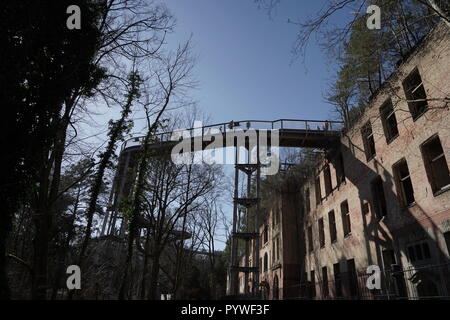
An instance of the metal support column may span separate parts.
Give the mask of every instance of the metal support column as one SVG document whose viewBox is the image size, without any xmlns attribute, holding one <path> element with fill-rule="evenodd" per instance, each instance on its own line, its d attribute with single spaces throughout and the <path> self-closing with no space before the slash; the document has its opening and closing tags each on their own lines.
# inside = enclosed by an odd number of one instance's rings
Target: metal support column
<svg viewBox="0 0 450 320">
<path fill-rule="evenodd" d="M 259 145 L 257 145 L 257 160 L 255 164 L 251 164 L 251 150 L 247 149 L 248 156 L 246 164 L 240 164 L 238 146 L 236 150 L 235 175 L 233 217 L 233 228 L 231 238 L 231 255 L 229 273 L 229 294 L 235 296 L 239 294 L 239 272 L 245 273 L 244 295 L 250 295 L 248 284 L 250 279 L 249 274 L 253 273 L 252 282 L 253 282 L 252 291 L 253 295 L 257 296 L 259 292 L 259 228 L 260 176 Z M 239 197 L 239 171 L 245 174 L 247 185 L 245 196 Z M 244 252 L 244 266 L 239 265 L 239 253 L 238 251 L 240 240 L 245 241 Z M 242 220 L 240 216 L 241 208 L 246 217 Z M 252 251 L 252 260 L 250 265 L 250 251 Z M 245 226 L 241 225 L 240 221 L 245 221 Z M 254 218 L 252 222 L 251 213 L 254 213 Z M 255 187 L 252 192 L 252 183 L 254 183 Z"/>
</svg>

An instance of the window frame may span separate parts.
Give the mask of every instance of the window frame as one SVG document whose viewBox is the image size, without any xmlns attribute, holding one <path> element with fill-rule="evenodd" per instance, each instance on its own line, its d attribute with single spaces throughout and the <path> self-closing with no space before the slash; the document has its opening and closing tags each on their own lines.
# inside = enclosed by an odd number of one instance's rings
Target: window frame
<svg viewBox="0 0 450 320">
<path fill-rule="evenodd" d="M 450 182 L 440 187 L 436 184 L 436 176 L 439 176 L 439 172 L 437 173 L 434 172 L 435 169 L 432 163 L 444 157 L 443 161 L 448 175 L 449 173 L 449 169 L 445 155 L 445 152 L 442 145 L 439 135 L 435 134 L 422 143 L 420 147 L 421 152 L 428 181 L 430 185 L 435 196 L 440 194 L 445 191 L 450 190 Z M 439 145 L 439 146 L 442 151 L 443 152 L 436 157 L 431 160 L 429 153 L 430 153 L 429 149 L 431 144 L 436 141 Z"/>
<path fill-rule="evenodd" d="M 376 146 L 374 138 L 373 130 L 372 125 L 370 121 L 367 121 L 363 126 L 361 129 L 361 134 L 363 142 L 365 154 L 366 156 L 366 160 L 369 161 L 375 157 L 376 155 Z"/>
<path fill-rule="evenodd" d="M 332 210 L 328 212 L 329 231 L 330 233 L 330 241 L 332 244 L 337 242 L 337 233 L 336 222 L 336 218 L 334 210 Z"/>
<path fill-rule="evenodd" d="M 422 76 L 417 66 L 403 79 L 402 85 L 407 102 L 408 106 L 410 112 L 414 122 L 418 119 L 424 114 L 426 113 L 429 108 L 427 99 L 427 95 Z M 422 88 L 425 95 L 425 105 L 419 110 L 417 105 L 421 101 L 415 102 L 410 102 L 407 100 L 418 100 L 413 96 L 419 88 Z M 420 79 L 420 83 L 411 90 L 411 86 L 407 83 L 416 75 Z"/>
<path fill-rule="evenodd" d="M 393 141 L 399 136 L 398 125 L 394 108 L 393 104 L 391 99 L 389 98 L 384 102 L 380 108 L 380 116 L 382 121 L 383 129 L 387 144 L 389 144 Z M 393 117 L 395 121 L 395 129 L 396 133 L 393 133 L 390 125 L 391 123 L 389 118 Z"/>
<path fill-rule="evenodd" d="M 415 205 L 416 203 L 414 192 L 414 186 L 412 182 L 411 175 L 410 173 L 408 164 L 405 158 L 403 158 L 398 161 L 392 166 L 393 170 L 395 183 L 397 191 L 397 198 L 398 196 L 400 202 L 403 207 L 410 207 Z M 413 200 L 414 201 L 410 202 L 407 201 L 407 197 L 404 186 L 404 180 L 405 182 L 408 178 L 410 181 L 412 192 L 412 196 Z M 400 177 L 399 168 L 399 167 L 404 164 L 405 165 L 407 170 L 408 170 L 408 176 L 404 177 Z"/>
</svg>

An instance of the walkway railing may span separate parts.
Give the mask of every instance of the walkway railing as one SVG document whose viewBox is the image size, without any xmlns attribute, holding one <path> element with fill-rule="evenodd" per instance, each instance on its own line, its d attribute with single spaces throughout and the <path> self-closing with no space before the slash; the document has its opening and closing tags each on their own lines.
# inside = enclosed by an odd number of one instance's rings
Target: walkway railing
<svg viewBox="0 0 450 320">
<path fill-rule="evenodd" d="M 234 130 L 247 130 L 251 129 L 256 130 L 272 130 L 276 129 L 281 130 L 295 130 L 311 132 L 324 132 L 335 133 L 340 131 L 343 129 L 344 123 L 339 121 L 319 120 L 280 119 L 275 121 L 254 120 L 233 121 L 229 122 L 203 126 L 198 128 L 181 129 L 189 132 L 191 137 L 194 137 L 207 135 L 217 130 L 223 133 Z M 127 140 L 123 143 L 121 150 L 131 147 L 138 146 L 142 143 L 144 136 L 140 137 L 134 137 Z M 171 141 L 171 137 L 174 131 L 169 132 L 157 133 L 154 138 L 155 143 L 162 143 Z"/>
</svg>

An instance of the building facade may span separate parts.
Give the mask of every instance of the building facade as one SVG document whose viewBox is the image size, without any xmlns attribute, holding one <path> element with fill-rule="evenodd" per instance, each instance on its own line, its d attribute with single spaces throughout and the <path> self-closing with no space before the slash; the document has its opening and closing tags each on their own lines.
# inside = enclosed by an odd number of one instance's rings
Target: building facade
<svg viewBox="0 0 450 320">
<path fill-rule="evenodd" d="M 450 291 L 450 127 L 449 105 L 450 89 L 450 33 L 446 25 L 440 23 L 418 46 L 371 98 L 370 105 L 353 125 L 342 132 L 340 144 L 324 153 L 322 158 L 292 195 L 286 192 L 276 198 L 261 227 L 260 270 L 261 288 L 267 287 L 266 298 L 351 299 L 373 299 L 450 297 Z M 380 270 L 380 286 L 371 280 L 372 286 L 366 284 L 373 272 Z"/>
</svg>

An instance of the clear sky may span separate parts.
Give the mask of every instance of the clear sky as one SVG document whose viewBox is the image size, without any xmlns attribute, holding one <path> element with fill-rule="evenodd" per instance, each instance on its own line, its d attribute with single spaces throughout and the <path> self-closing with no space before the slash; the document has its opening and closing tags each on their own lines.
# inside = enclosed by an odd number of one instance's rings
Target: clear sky
<svg viewBox="0 0 450 320">
<path fill-rule="evenodd" d="M 168 43 L 175 44 L 193 36 L 194 52 L 199 56 L 194 74 L 199 82 L 199 88 L 193 92 L 193 96 L 197 99 L 201 110 L 210 115 L 212 122 L 227 122 L 233 120 L 273 120 L 281 118 L 308 119 L 328 119 L 332 116 L 329 105 L 323 102 L 323 93 L 333 73 L 333 64 L 326 60 L 319 47 L 312 40 L 304 63 L 300 60 L 291 65 L 291 49 L 296 37 L 297 27 L 287 20 L 302 20 L 309 14 L 315 14 L 325 1 L 309 0 L 282 0 L 271 17 L 252 0 L 165 0 L 166 4 L 177 20 L 176 31 L 168 37 Z"/>
<path fill-rule="evenodd" d="M 168 46 L 175 46 L 192 36 L 193 52 L 199 57 L 195 69 L 195 76 L 199 83 L 199 88 L 192 92 L 193 97 L 197 100 L 200 110 L 209 115 L 212 123 L 228 122 L 232 120 L 274 120 L 282 118 L 323 120 L 331 118 L 330 106 L 323 101 L 323 94 L 334 73 L 335 63 L 327 59 L 312 37 L 305 60 L 301 59 L 292 64 L 291 49 L 296 37 L 297 27 L 287 20 L 298 21 L 316 13 L 324 4 L 325 0 L 282 0 L 270 17 L 267 11 L 258 8 L 253 0 L 165 0 L 166 5 L 177 19 L 176 31 L 167 38 Z M 231 200 L 223 202 L 225 212 L 231 216 L 232 204 Z M 219 250 L 223 248 L 224 238 L 220 237 L 216 245 Z M 232 166 L 226 166 L 225 171 L 232 177 Z M 347 18 L 351 18 L 350 11 Z"/>
</svg>

